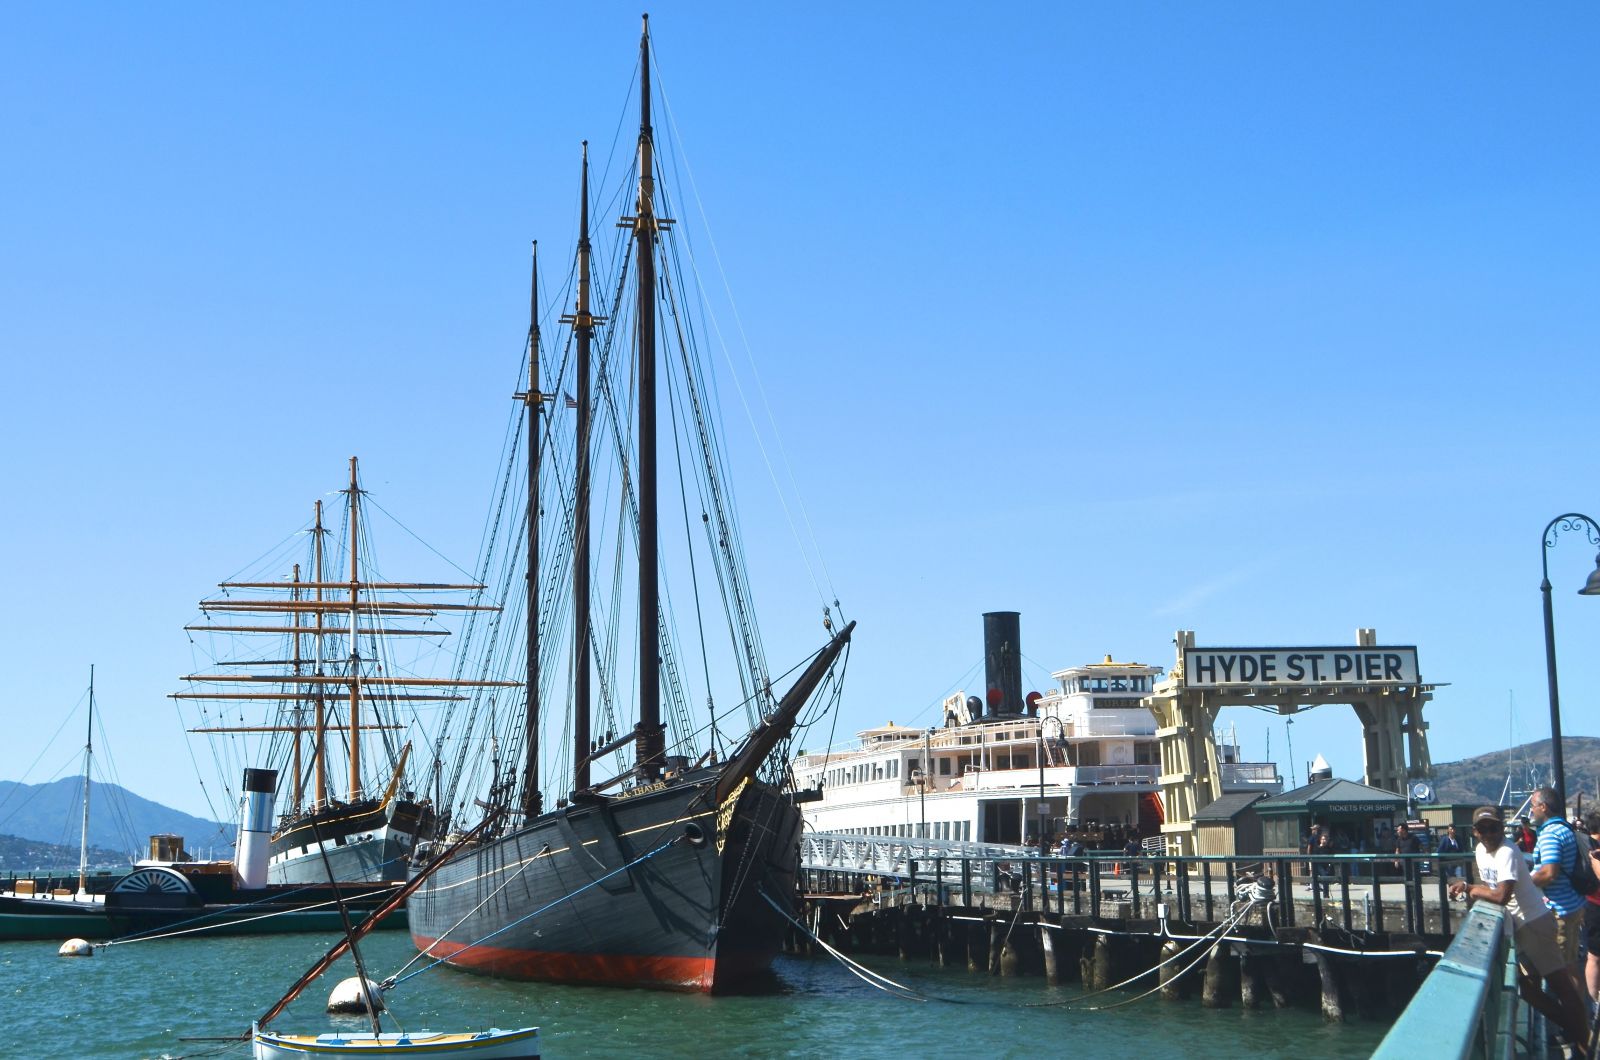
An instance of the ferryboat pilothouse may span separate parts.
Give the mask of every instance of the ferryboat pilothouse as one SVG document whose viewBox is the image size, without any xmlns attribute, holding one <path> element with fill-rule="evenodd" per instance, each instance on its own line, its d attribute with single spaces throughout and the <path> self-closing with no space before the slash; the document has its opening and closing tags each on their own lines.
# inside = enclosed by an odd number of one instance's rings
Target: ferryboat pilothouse
<svg viewBox="0 0 1600 1060">
<path fill-rule="evenodd" d="M 835 751 L 803 753 L 793 763 L 796 784 L 822 794 L 801 806 L 808 831 L 988 844 L 1036 845 L 1042 828 L 1046 836 L 1074 829 L 1089 834 L 1115 826 L 1151 838 L 1159 836 L 1164 814 L 1158 786 L 1159 756 L 1155 717 L 1143 704 L 1164 669 L 1135 662 L 1101 661 L 1053 672 L 1054 689 L 1021 695 L 1018 617 L 1014 611 L 985 614 L 986 696 L 982 699 L 960 690 L 943 701 L 942 724 L 927 728 L 890 723 L 858 732 L 858 745 Z M 1282 792 L 1282 778 L 1273 762 L 1243 762 L 1236 735 L 1218 741 L 1224 791 Z"/>
</svg>

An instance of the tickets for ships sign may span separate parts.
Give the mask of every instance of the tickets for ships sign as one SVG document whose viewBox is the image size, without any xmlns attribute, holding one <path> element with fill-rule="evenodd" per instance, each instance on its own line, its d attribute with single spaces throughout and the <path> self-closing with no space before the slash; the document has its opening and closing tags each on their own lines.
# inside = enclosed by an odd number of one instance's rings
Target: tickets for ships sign
<svg viewBox="0 0 1600 1060">
<path fill-rule="evenodd" d="M 1321 687 L 1332 685 L 1383 685 L 1406 686 L 1419 683 L 1416 647 L 1371 647 L 1321 648 L 1193 648 L 1184 651 L 1184 685 L 1190 688 L 1211 688 L 1227 686 L 1252 686 L 1272 688 Z"/>
</svg>

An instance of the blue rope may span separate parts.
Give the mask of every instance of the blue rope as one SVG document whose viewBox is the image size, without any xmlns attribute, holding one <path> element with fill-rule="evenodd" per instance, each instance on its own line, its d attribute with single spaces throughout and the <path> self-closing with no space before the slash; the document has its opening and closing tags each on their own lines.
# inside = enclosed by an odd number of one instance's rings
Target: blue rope
<svg viewBox="0 0 1600 1060">
<path fill-rule="evenodd" d="M 679 836 L 659 846 L 632 862 L 626 864 L 557 899 L 538 909 L 523 916 L 456 951 L 448 957 L 442 957 L 398 979 L 389 979 L 379 984 L 381 990 L 386 992 L 414 977 L 432 969 L 467 951 L 484 943 L 530 919 L 534 918 L 619 874 L 663 852 L 684 838 Z"/>
</svg>

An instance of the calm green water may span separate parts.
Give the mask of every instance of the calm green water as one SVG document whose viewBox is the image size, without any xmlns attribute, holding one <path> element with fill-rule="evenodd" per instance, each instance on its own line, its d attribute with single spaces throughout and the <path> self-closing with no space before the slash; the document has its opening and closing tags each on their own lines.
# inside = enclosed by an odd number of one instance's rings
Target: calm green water
<svg viewBox="0 0 1600 1060">
<path fill-rule="evenodd" d="M 1364 1057 L 1374 1048 L 1385 1028 L 1365 1022 L 1328 1027 L 1314 1011 L 1205 1011 L 1197 1001 L 1163 1004 L 1158 997 L 1106 1014 L 1018 1006 L 1071 998 L 1077 987 L 1048 988 L 1040 978 L 1001 980 L 881 957 L 867 959 L 868 965 L 925 992 L 976 1003 L 956 1006 L 899 1001 L 862 984 L 829 958 L 778 960 L 773 994 L 728 998 L 492 981 L 440 968 L 409 981 L 388 998 L 406 1029 L 541 1026 L 544 1056 L 931 1057 L 1149 1056 L 1154 1048 L 1193 1060 L 1206 1057 Z M 155 942 L 117 947 L 88 959 L 59 959 L 55 943 L 0 943 L 0 1056 L 141 1058 L 211 1055 L 245 1058 L 249 1050 L 180 1041 L 181 1036 L 236 1034 L 269 1005 L 332 941 L 317 935 L 286 935 Z M 324 978 L 274 1024 L 285 1032 L 361 1027 L 360 1021 L 326 1015 L 321 1008 L 337 978 Z M 382 978 L 414 954 L 404 931 L 376 933 L 362 948 L 371 972 Z M 347 961 L 336 977 L 354 974 Z"/>
</svg>

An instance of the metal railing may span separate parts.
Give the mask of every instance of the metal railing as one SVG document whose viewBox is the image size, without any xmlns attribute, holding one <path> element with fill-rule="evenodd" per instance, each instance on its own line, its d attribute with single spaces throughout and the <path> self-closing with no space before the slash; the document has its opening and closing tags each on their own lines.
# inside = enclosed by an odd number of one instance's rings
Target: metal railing
<svg viewBox="0 0 1600 1060">
<path fill-rule="evenodd" d="M 966 858 L 989 859 L 994 858 L 1011 859 L 1029 856 L 1029 849 L 1010 845 L 917 838 L 864 836 L 846 833 L 807 832 L 801 839 L 801 869 L 884 877 L 904 877 L 910 875 L 912 863 L 919 860 Z"/>
<path fill-rule="evenodd" d="M 1373 1054 L 1379 1060 L 1411 1060 L 1424 1045 L 1428 1055 L 1459 1058 L 1516 1057 L 1519 1010 L 1514 947 L 1504 928 L 1505 909 L 1490 902 L 1478 902 L 1468 912 L 1453 941 Z M 1543 1041 L 1542 1027 L 1531 1027 L 1530 1040 Z M 1530 1018 L 1535 1015 L 1530 1008 L 1523 1013 Z"/>
<path fill-rule="evenodd" d="M 1073 783 L 1088 785 L 1111 784 L 1151 784 L 1157 780 L 1160 768 L 1158 764 L 1117 764 L 1113 765 L 1075 766 Z"/>
<path fill-rule="evenodd" d="M 1153 715 L 1146 711 L 1133 718 L 1112 715 L 1102 715 L 1088 714 L 1062 717 L 1064 735 L 1068 739 L 1076 739 L 1125 736 L 1154 737 L 1157 726 Z"/>
<path fill-rule="evenodd" d="M 1281 782 L 1281 777 L 1274 763 L 1234 762 L 1220 764 L 1221 778 L 1224 784 L 1251 783 L 1269 784 Z"/>
<path fill-rule="evenodd" d="M 1157 917 L 1157 903 L 1165 903 L 1167 917 L 1187 923 L 1217 923 L 1227 918 L 1253 877 L 1268 876 L 1273 885 L 1267 922 L 1277 927 L 1339 927 L 1350 933 L 1406 933 L 1421 936 L 1451 935 L 1460 922 L 1465 908 L 1449 899 L 1448 888 L 1457 867 L 1469 864 L 1473 855 L 1344 856 L 1331 872 L 1298 856 L 1242 856 L 1130 857 L 1114 853 L 1096 853 L 1077 858 L 1041 857 L 1013 848 L 1011 853 L 905 855 L 891 871 L 864 858 L 802 868 L 832 871 L 826 882 L 838 887 L 880 888 L 891 877 L 898 900 L 929 901 L 945 907 L 999 904 L 1028 911 L 1107 919 Z"/>
</svg>

